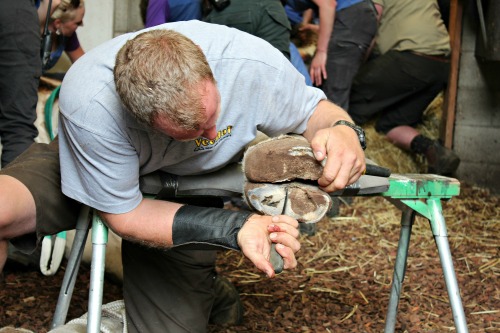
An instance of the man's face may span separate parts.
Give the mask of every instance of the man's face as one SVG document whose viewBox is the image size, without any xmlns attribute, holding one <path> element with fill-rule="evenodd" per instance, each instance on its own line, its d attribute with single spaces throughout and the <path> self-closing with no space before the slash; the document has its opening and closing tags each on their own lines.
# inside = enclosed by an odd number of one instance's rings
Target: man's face
<svg viewBox="0 0 500 333">
<path fill-rule="evenodd" d="M 220 114 L 221 101 L 219 92 L 215 84 L 207 80 L 199 85 L 199 90 L 202 97 L 202 101 L 204 108 L 206 118 L 200 125 L 199 129 L 195 130 L 185 130 L 171 125 L 167 120 L 158 119 L 155 123 L 157 129 L 171 137 L 177 141 L 190 141 L 200 137 L 203 137 L 211 140 L 215 139 L 217 135 L 216 122 Z"/>
<path fill-rule="evenodd" d="M 68 21 L 64 22 L 60 21 L 60 22 L 59 28 L 63 36 L 70 37 L 76 31 L 79 26 L 83 26 L 83 19 L 85 12 L 85 6 L 81 6 L 76 9 L 75 10 L 75 14 L 74 12 L 75 17 Z"/>
</svg>

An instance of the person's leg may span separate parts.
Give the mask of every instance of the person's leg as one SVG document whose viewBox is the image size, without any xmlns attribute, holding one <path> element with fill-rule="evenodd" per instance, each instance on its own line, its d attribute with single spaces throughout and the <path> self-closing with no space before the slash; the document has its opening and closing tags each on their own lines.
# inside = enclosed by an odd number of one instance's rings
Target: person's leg
<svg viewBox="0 0 500 333">
<path fill-rule="evenodd" d="M 426 158 L 427 164 L 427 172 L 430 173 L 448 176 L 453 175 L 458 167 L 461 159 L 451 150 L 443 146 L 439 140 L 434 140 L 421 134 L 416 128 L 403 125 L 392 128 L 389 132 L 386 133 L 386 138 L 395 145 L 400 148 L 418 155 L 422 155 Z"/>
<path fill-rule="evenodd" d="M 414 128 L 407 126 L 397 126 L 392 129 L 386 134 L 386 138 L 398 147 L 416 154 L 425 156 L 427 163 L 427 172 L 430 173 L 448 176 L 453 175 L 458 167 L 461 159 L 451 150 L 443 146 L 439 140 L 434 140 L 421 134 Z"/>
<path fill-rule="evenodd" d="M 123 291 L 127 315 L 128 331 L 132 333 L 137 332 L 206 332 L 210 313 L 215 298 L 214 283 L 216 275 L 215 270 L 216 251 L 183 250 L 179 248 L 164 250 L 150 248 L 124 240 L 122 244 L 122 257 L 124 272 Z"/>
<path fill-rule="evenodd" d="M 40 36 L 37 12 L 32 0 L 19 0 L 17 1 L 0 1 L 0 8 L 0 62 L 0 137 L 2 141 L 3 149 L 1 159 L 2 167 L 4 167 L 30 146 L 38 134 L 35 124 L 38 85 L 41 72 L 40 45 Z"/>
<path fill-rule="evenodd" d="M 5 168 L 0 170 L 0 241 L 9 241 L 21 252 L 29 254 L 35 251 L 38 243 L 45 235 L 52 235 L 61 231 L 74 228 L 79 213 L 80 203 L 68 198 L 62 194 L 60 186 L 60 176 L 58 146 L 57 139 L 49 144 L 35 143 Z"/>
<path fill-rule="evenodd" d="M 448 72 L 448 65 L 414 55 L 411 56 L 423 64 L 417 68 L 422 74 L 418 74 L 406 70 L 419 80 L 414 86 L 418 87 L 420 82 L 430 78 L 425 88 L 394 105 L 377 123 L 376 129 L 386 133 L 386 138 L 397 146 L 405 150 L 425 157 L 427 164 L 427 172 L 437 174 L 449 176 L 454 174 L 460 163 L 460 159 L 452 150 L 445 147 L 438 140 L 434 140 L 422 134 L 413 127 L 421 122 L 423 112 L 439 92 L 443 90 L 446 80 Z"/>
<path fill-rule="evenodd" d="M 336 13 L 334 28 L 329 44 L 326 68 L 328 77 L 321 87 L 329 99 L 344 109 L 348 111 L 349 103 L 349 98 L 352 82 L 364 59 L 371 42 L 375 35 L 377 30 L 377 21 L 373 5 L 368 1 L 364 1 L 344 9 Z"/>
<path fill-rule="evenodd" d="M 36 209 L 34 200 L 32 194 L 24 184 L 18 180 L 10 176 L 0 174 L 0 233 L 2 240 L 6 240 L 31 232 L 35 232 L 36 220 Z"/>
<path fill-rule="evenodd" d="M 14 178 L 6 175 L 0 175 L 0 274 L 2 271 L 8 256 L 8 240 L 15 237 L 21 236 L 25 234 L 34 232 L 36 223 L 36 210 L 33 197 L 27 188 L 21 182 Z"/>
<path fill-rule="evenodd" d="M 376 58 L 363 65 L 354 80 L 351 90 L 349 113 L 355 122 L 363 124 L 370 120 L 373 116 L 381 114 L 376 130 L 386 133 L 394 127 L 402 125 L 414 126 L 421 121 L 421 116 L 428 105 L 444 87 L 448 74 L 448 66 L 444 63 L 438 63 L 422 57 L 417 56 L 409 52 L 390 51 Z"/>
<path fill-rule="evenodd" d="M 399 81 L 400 73 L 400 65 L 398 60 L 399 52 L 394 52 L 390 51 L 367 62 L 362 65 L 354 79 L 351 88 L 348 113 L 357 124 L 361 125 L 369 121 L 375 116 L 389 108 L 396 103 L 410 94 L 411 86 L 401 86 L 394 83 Z"/>
<path fill-rule="evenodd" d="M 419 133 L 415 128 L 422 120 L 423 113 L 427 107 L 444 88 L 448 76 L 449 64 L 429 59 L 407 52 L 389 52 L 365 65 L 356 77 L 351 94 L 351 104 L 349 112 L 355 121 L 359 123 L 365 122 L 376 113 L 380 114 L 376 124 L 376 130 L 386 134 L 387 139 L 398 147 L 426 157 L 428 165 L 428 172 L 444 175 L 453 174 L 458 167 L 460 160 L 454 152 L 442 146 L 440 142 L 426 137 Z"/>
</svg>

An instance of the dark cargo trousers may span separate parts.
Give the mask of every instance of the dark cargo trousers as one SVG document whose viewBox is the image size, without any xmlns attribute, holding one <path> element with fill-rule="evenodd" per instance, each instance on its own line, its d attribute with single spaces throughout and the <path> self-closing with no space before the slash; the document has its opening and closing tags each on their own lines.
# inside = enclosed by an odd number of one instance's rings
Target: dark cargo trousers
<svg viewBox="0 0 500 333">
<path fill-rule="evenodd" d="M 450 63 L 444 58 L 434 57 L 434 59 L 407 51 L 390 51 L 364 64 L 355 78 L 352 86 L 349 113 L 356 123 L 363 124 L 377 116 L 376 127 L 377 132 L 386 133 L 395 127 L 404 125 L 413 127 L 421 123 L 423 113 L 439 92 L 443 90 L 447 83 Z"/>
<path fill-rule="evenodd" d="M 211 310 L 215 299 L 215 292 L 214 285 L 216 274 L 215 269 L 216 251 L 210 250 L 183 250 L 182 247 L 168 250 L 153 249 L 123 240 L 122 245 L 122 259 L 124 267 L 124 298 L 127 315 L 128 333 L 140 333 L 144 332 L 155 333 L 171 332 L 182 333 L 201 333 L 206 332 Z"/>
<path fill-rule="evenodd" d="M 370 0 L 365 0 L 337 12 L 335 18 L 333 31 L 329 41 L 327 62 L 326 64 L 327 78 L 321 87 L 328 99 L 346 110 L 349 110 L 349 98 L 352 82 L 360 67 L 363 62 L 367 51 L 377 31 L 377 22 L 375 9 Z"/>
<path fill-rule="evenodd" d="M 38 134 L 37 129 L 34 124 L 36 117 L 37 92 L 41 70 L 40 47 L 41 43 L 38 17 L 33 0 L 17 0 L 13 1 L 1 0 L 0 5 L 0 138 L 3 146 L 1 160 L 2 168 L 13 160 L 31 145 Z"/>
</svg>

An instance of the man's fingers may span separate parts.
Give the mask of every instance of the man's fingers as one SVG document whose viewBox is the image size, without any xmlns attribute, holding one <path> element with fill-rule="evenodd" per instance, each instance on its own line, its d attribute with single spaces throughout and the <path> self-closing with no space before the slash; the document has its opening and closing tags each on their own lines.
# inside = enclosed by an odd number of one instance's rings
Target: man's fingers
<svg viewBox="0 0 500 333">
<path fill-rule="evenodd" d="M 268 259 L 262 254 L 256 252 L 252 252 L 252 253 L 245 254 L 247 257 L 256 267 L 258 269 L 264 273 L 269 277 L 271 278 L 275 276 L 274 268 L 273 267 Z M 285 261 L 285 265 L 286 267 L 286 263 Z"/>
<path fill-rule="evenodd" d="M 322 81 L 322 77 L 320 68 L 317 68 L 315 71 L 315 84 L 319 86 L 320 84 L 321 86 Z"/>
<path fill-rule="evenodd" d="M 342 161 L 340 159 L 332 158 L 327 158 L 326 161 L 325 167 L 324 167 L 322 176 L 318 179 L 318 184 L 326 189 L 331 188 L 333 188 L 333 183 L 337 178 L 342 166 L 340 161 Z"/>
<path fill-rule="evenodd" d="M 276 251 L 283 259 L 283 269 L 295 268 L 297 264 L 294 253 L 300 249 L 300 242 L 298 241 L 299 233 L 297 220 L 285 215 L 269 216 L 253 215 L 243 227 L 239 234 L 238 241 L 242 250 L 245 255 L 259 270 L 263 272 L 269 277 L 275 277 L 274 268 L 270 262 L 271 244 L 275 244 Z"/>
<path fill-rule="evenodd" d="M 277 222 L 277 223 L 270 224 L 268 227 L 268 232 L 273 233 L 285 233 L 290 235 L 295 238 L 299 238 L 298 221 L 296 226 L 294 226 L 290 225 L 290 224 Z"/>
<path fill-rule="evenodd" d="M 286 228 L 286 230 L 287 230 L 291 229 L 287 227 L 287 225 L 291 227 L 292 228 L 298 228 L 298 221 L 295 219 L 286 215 L 277 215 L 272 217 L 272 222 L 279 227 L 282 226 Z M 278 231 L 280 230 L 275 230 Z"/>
<path fill-rule="evenodd" d="M 283 259 L 284 269 L 292 269 L 297 267 L 297 262 L 296 258 L 292 249 L 282 244 L 276 244 L 276 250 Z M 270 278 L 275 277 L 275 272 L 270 260 L 266 260 L 263 256 L 258 258 L 257 257 L 255 261 L 250 258 L 256 267 L 263 272 Z"/>
<path fill-rule="evenodd" d="M 292 269 L 296 267 L 297 266 L 297 262 L 296 258 L 294 254 L 296 251 L 295 252 L 290 248 L 282 244 L 277 244 L 276 247 L 276 251 L 280 254 L 283 259 L 284 263 L 284 269 Z"/>
<path fill-rule="evenodd" d="M 361 176 L 365 174 L 365 171 L 366 169 L 362 167 L 353 167 L 349 176 L 348 185 L 353 183 L 358 180 Z"/>
<path fill-rule="evenodd" d="M 299 240 L 297 239 L 298 235 L 294 236 L 288 233 L 284 232 L 274 232 L 270 234 L 270 238 L 273 243 L 281 244 L 289 248 L 295 253 L 299 251 L 301 246 Z"/>
</svg>

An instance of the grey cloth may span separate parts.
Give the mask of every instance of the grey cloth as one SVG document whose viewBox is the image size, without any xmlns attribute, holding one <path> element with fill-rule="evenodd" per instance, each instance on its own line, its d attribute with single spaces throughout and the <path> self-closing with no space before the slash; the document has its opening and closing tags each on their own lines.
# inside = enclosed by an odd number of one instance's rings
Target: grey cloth
<svg viewBox="0 0 500 333">
<path fill-rule="evenodd" d="M 124 301 L 122 300 L 118 300 L 113 302 L 102 305 L 100 332 L 105 333 L 128 333 Z M 85 314 L 78 318 L 73 319 L 61 326 L 59 326 L 49 331 L 49 333 L 87 333 L 87 327 L 88 313 Z"/>
</svg>

